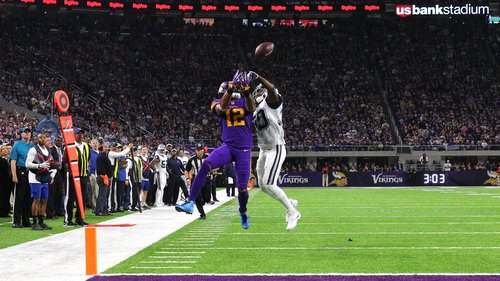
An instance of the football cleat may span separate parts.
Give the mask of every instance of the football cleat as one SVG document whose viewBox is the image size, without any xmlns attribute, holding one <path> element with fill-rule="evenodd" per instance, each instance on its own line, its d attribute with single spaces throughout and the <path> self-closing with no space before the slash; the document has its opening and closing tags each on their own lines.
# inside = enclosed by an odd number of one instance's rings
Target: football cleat
<svg viewBox="0 0 500 281">
<path fill-rule="evenodd" d="M 288 219 L 287 220 L 288 223 L 287 224 L 286 230 L 290 231 L 291 230 L 295 229 L 297 225 L 298 221 L 301 217 L 301 216 L 300 212 L 296 211 L 295 212 L 287 216 Z"/>
<path fill-rule="evenodd" d="M 194 209 L 194 202 L 192 201 L 190 201 L 183 204 L 177 205 L 175 207 L 176 211 L 180 212 L 184 212 L 188 214 L 192 214 Z"/>
<path fill-rule="evenodd" d="M 244 213 L 240 213 L 240 220 L 241 224 L 244 229 L 248 229 L 250 225 L 250 220 L 246 212 Z"/>
</svg>

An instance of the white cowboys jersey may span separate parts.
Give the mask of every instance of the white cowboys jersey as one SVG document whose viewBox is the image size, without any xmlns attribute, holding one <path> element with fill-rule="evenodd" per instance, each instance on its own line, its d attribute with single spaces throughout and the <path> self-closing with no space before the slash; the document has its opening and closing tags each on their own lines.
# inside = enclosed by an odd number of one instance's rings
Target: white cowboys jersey
<svg viewBox="0 0 500 281">
<path fill-rule="evenodd" d="M 267 103 L 267 99 L 264 99 L 257 107 L 253 115 L 253 121 L 256 128 L 258 143 L 259 148 L 264 149 L 271 149 L 278 145 L 285 145 L 282 117 L 283 103 L 283 99 L 278 92 L 279 100 L 279 105 L 277 108 L 273 108 Z"/>
<path fill-rule="evenodd" d="M 184 169 L 185 169 L 189 159 L 187 156 L 184 156 L 179 158 L 181 161 L 183 165 Z"/>
<path fill-rule="evenodd" d="M 166 154 L 162 155 L 161 155 L 157 153 L 155 157 L 159 159 L 159 162 L 155 165 L 155 169 L 160 172 L 159 173 L 163 174 L 167 174 L 167 162 L 168 158 Z"/>
</svg>

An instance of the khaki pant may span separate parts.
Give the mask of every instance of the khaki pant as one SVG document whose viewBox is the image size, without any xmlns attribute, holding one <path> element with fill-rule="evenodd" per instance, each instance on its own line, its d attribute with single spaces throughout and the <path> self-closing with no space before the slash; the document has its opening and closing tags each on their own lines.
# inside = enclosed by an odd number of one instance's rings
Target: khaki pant
<svg viewBox="0 0 500 281">
<path fill-rule="evenodd" d="M 91 174 L 90 177 L 90 184 L 92 200 L 92 205 L 94 209 L 96 208 L 97 204 L 97 200 L 99 193 L 99 187 L 97 181 L 97 177 L 95 174 Z"/>
</svg>

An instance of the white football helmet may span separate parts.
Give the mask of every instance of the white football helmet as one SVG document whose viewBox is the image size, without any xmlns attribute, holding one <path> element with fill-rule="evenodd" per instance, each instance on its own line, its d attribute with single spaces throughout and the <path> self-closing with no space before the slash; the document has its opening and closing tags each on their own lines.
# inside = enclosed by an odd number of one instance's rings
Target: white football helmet
<svg viewBox="0 0 500 281">
<path fill-rule="evenodd" d="M 259 84 L 254 90 L 252 93 L 252 97 L 256 100 L 257 104 L 258 104 L 267 98 L 268 91 L 267 90 L 262 84 Z"/>
<path fill-rule="evenodd" d="M 165 155 L 166 148 L 164 144 L 160 144 L 157 149 L 159 155 L 163 155 L 161 156 Z"/>
</svg>

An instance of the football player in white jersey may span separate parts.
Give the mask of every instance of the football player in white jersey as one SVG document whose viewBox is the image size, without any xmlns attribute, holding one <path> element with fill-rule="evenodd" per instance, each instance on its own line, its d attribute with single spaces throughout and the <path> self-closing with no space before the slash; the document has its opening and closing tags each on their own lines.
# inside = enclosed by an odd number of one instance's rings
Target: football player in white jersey
<svg viewBox="0 0 500 281">
<path fill-rule="evenodd" d="M 287 230 L 293 230 L 301 216 L 300 212 L 295 208 L 298 202 L 287 197 L 285 193 L 277 184 L 282 165 L 286 157 L 286 152 L 282 119 L 283 99 L 274 85 L 264 78 L 252 71 L 247 74 L 249 80 L 253 81 L 258 84 L 252 94 L 257 103 L 257 107 L 253 115 L 253 120 L 260 150 L 256 168 L 258 179 L 259 187 L 267 194 L 284 205 L 286 209 Z"/>
<path fill-rule="evenodd" d="M 189 160 L 189 158 L 186 154 L 184 150 L 180 149 L 182 150 L 179 150 L 179 157 L 178 157 L 181 161 L 184 168 L 185 169 L 187 164 Z M 190 187 L 190 182 L 189 184 L 184 174 L 182 174 L 181 177 L 182 179 L 185 183 L 187 188 L 189 189 Z M 185 199 L 187 198 L 182 198 L 183 194 L 182 192 L 181 195 L 181 199 Z"/>
<path fill-rule="evenodd" d="M 158 173 L 155 173 L 155 180 L 157 184 L 157 187 L 155 199 L 155 206 L 158 207 L 163 206 L 163 197 L 164 191 L 167 185 L 167 181 L 169 176 L 167 169 L 167 162 L 168 158 L 166 152 L 166 148 L 164 144 L 160 144 L 155 155 L 155 159 L 158 159 L 158 161 L 155 165 L 155 171 Z"/>
</svg>

